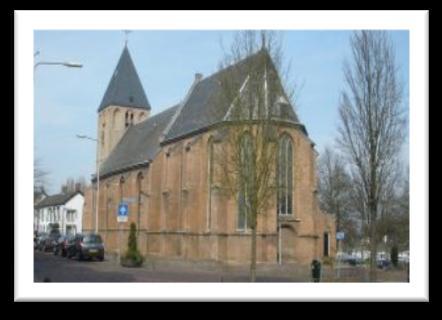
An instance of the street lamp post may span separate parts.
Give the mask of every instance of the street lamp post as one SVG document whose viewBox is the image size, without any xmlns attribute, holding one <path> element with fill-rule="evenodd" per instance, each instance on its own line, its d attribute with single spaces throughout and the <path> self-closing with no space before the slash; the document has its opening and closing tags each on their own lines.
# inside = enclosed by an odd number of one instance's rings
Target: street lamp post
<svg viewBox="0 0 442 320">
<path fill-rule="evenodd" d="M 37 67 L 41 65 L 61 65 L 66 67 L 77 68 L 82 68 L 83 66 L 83 65 L 78 63 L 72 62 L 53 62 L 45 61 L 41 61 L 35 64 L 34 65 L 34 69 L 35 71 Z"/>
<path fill-rule="evenodd" d="M 99 171 L 100 167 L 99 163 L 100 161 L 100 149 L 99 140 L 97 139 L 92 138 L 85 135 L 77 135 L 77 138 L 91 140 L 96 142 L 97 144 L 98 151 L 96 164 L 96 168 L 97 188 L 96 196 L 95 215 L 95 233 L 98 233 L 98 222 L 99 202 L 99 187 L 100 187 L 99 183 L 100 179 L 100 175 Z"/>
<path fill-rule="evenodd" d="M 61 65 L 66 67 L 75 68 L 82 68 L 83 66 L 82 64 L 73 62 L 55 62 L 45 61 L 41 61 L 34 64 L 34 74 L 38 66 L 43 65 Z M 40 54 L 40 51 L 36 50 L 38 51 L 34 52 L 34 58 Z M 35 82 L 35 73 L 34 75 L 34 84 Z M 40 219 L 38 215 L 38 224 Z"/>
</svg>

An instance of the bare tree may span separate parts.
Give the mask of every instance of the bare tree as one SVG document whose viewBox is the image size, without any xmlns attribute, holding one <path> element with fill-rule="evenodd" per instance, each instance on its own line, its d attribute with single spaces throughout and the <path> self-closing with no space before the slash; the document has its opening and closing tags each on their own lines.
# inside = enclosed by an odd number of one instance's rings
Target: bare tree
<svg viewBox="0 0 442 320">
<path fill-rule="evenodd" d="M 40 159 L 34 159 L 34 201 L 39 198 L 43 194 L 44 194 L 47 187 L 48 182 L 47 180 L 49 173 L 49 172 L 43 169 Z"/>
<path fill-rule="evenodd" d="M 347 220 L 349 213 L 349 204 L 350 178 L 346 172 L 344 160 L 337 154 L 332 151 L 329 147 L 326 147 L 323 154 L 319 160 L 319 182 L 318 186 L 320 205 L 327 212 L 336 215 L 336 228 L 338 231 L 342 231 L 343 221 Z"/>
<path fill-rule="evenodd" d="M 61 192 L 63 193 L 67 193 L 79 191 L 84 193 L 87 186 L 86 180 L 84 177 L 80 177 L 76 179 L 69 177 L 66 181 L 61 187 Z"/>
<path fill-rule="evenodd" d="M 352 174 L 357 182 L 366 217 L 369 230 L 370 248 L 370 281 L 376 281 L 376 270 L 377 242 L 376 222 L 379 216 L 381 196 L 384 192 L 393 171 L 402 142 L 405 122 L 401 103 L 402 89 L 398 81 L 393 48 L 391 41 L 386 33 L 382 31 L 357 31 L 351 36 L 352 62 L 344 64 L 344 74 L 347 87 L 342 93 L 339 111 L 340 121 L 338 142 L 348 157 L 351 165 Z"/>
<path fill-rule="evenodd" d="M 405 175 L 405 179 L 403 179 L 403 183 L 401 192 L 399 197 L 398 208 L 398 219 L 397 223 L 398 227 L 397 235 L 398 245 L 401 250 L 409 250 L 409 169 L 407 168 Z"/>
<path fill-rule="evenodd" d="M 238 201 L 240 223 L 247 229 L 251 229 L 251 247 L 250 280 L 256 281 L 256 244 L 258 216 L 266 211 L 274 202 L 277 189 L 275 176 L 278 132 L 275 125 L 276 105 L 276 100 L 282 97 L 286 101 L 292 101 L 290 95 L 295 91 L 285 91 L 278 73 L 281 69 L 282 56 L 280 44 L 277 40 L 275 33 L 267 31 L 244 31 L 237 34 L 232 46 L 220 66 L 226 70 L 221 78 L 221 93 L 217 102 L 221 107 L 216 110 L 221 110 L 223 105 L 230 105 L 229 109 L 225 117 L 223 128 L 225 137 L 216 152 L 216 165 L 220 182 L 226 194 Z"/>
<path fill-rule="evenodd" d="M 394 175 L 386 189 L 386 191 L 382 198 L 381 206 L 382 206 L 380 219 L 378 225 L 378 239 L 381 239 L 386 236 L 385 249 L 390 250 L 394 247 L 398 249 L 404 250 L 408 249 L 409 216 L 408 174 L 405 175 L 398 170 L 397 174 Z"/>
</svg>

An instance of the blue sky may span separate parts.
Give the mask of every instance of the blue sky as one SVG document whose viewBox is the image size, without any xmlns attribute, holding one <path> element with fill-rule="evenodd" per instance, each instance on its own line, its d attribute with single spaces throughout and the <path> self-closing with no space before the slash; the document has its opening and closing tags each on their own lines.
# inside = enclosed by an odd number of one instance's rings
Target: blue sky
<svg viewBox="0 0 442 320">
<path fill-rule="evenodd" d="M 119 30 L 89 31 L 51 31 L 34 31 L 34 49 L 41 51 L 34 61 L 75 61 L 85 65 L 81 69 L 42 65 L 37 68 L 34 79 L 35 86 L 34 155 L 40 159 L 45 170 L 50 171 L 48 193 L 59 192 L 61 184 L 69 177 L 83 176 L 89 180 L 91 174 L 95 172 L 95 142 L 76 138 L 76 133 L 96 137 L 97 110 L 124 45 L 124 33 Z M 349 38 L 352 31 L 282 31 L 285 62 L 291 62 L 291 77 L 300 87 L 297 99 L 296 112 L 308 131 L 310 138 L 317 144 L 316 148 L 320 154 L 326 144 L 332 145 L 337 132 L 339 95 L 344 86 L 342 70 L 343 59 L 350 57 Z M 129 36 L 128 46 L 154 114 L 177 103 L 183 98 L 192 82 L 195 73 L 199 72 L 206 76 L 216 71 L 223 52 L 220 43 L 228 47 L 235 31 L 134 31 Z M 409 54 L 409 35 L 407 31 L 389 31 L 396 49 L 396 55 L 401 80 L 404 84 L 404 106 L 408 111 Z M 408 163 L 408 137 L 406 137 L 402 155 L 403 161 Z"/>
</svg>

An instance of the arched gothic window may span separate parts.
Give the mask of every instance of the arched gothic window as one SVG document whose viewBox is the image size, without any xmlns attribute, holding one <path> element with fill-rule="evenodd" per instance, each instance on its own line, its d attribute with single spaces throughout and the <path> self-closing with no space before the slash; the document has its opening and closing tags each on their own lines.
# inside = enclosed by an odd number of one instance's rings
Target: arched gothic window
<svg viewBox="0 0 442 320">
<path fill-rule="evenodd" d="M 214 161 L 214 150 L 213 139 L 211 136 L 208 141 L 207 149 L 208 155 L 208 198 L 207 219 L 207 228 L 209 231 L 211 227 L 212 211 L 212 189 L 213 183 Z"/>
<path fill-rule="evenodd" d="M 238 199 L 238 230 L 244 230 L 248 228 L 248 218 L 250 206 L 249 200 L 249 196 L 253 189 L 254 178 L 253 159 L 253 151 L 252 138 L 250 133 L 246 133 L 241 137 L 240 158 L 240 164 L 241 168 L 240 173 L 240 185 Z"/>
<path fill-rule="evenodd" d="M 120 193 L 120 202 L 124 201 L 123 200 L 124 194 L 124 184 L 125 180 L 123 176 L 121 176 L 119 185 L 120 191 L 119 189 Z"/>
<path fill-rule="evenodd" d="M 137 176 L 137 181 L 136 179 L 137 187 L 137 226 L 138 230 L 140 229 L 141 219 L 141 207 L 142 189 L 142 181 L 144 177 L 143 176 L 142 172 L 139 172 Z"/>
<path fill-rule="evenodd" d="M 277 194 L 277 213 L 280 215 L 289 215 L 293 214 L 293 168 L 293 149 L 292 142 L 291 138 L 287 135 L 283 135 L 280 139 L 278 148 L 277 179 L 277 187 L 278 185 Z"/>
</svg>

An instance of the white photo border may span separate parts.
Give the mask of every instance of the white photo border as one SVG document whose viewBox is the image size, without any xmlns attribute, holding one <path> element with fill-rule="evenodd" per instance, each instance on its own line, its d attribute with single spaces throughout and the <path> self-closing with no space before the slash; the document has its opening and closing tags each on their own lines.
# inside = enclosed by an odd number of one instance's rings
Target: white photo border
<svg viewBox="0 0 442 320">
<path fill-rule="evenodd" d="M 342 300 L 429 301 L 428 247 L 429 229 L 428 182 L 429 164 L 428 127 L 429 95 L 428 64 L 429 32 L 428 27 L 429 11 L 184 11 L 15 11 L 15 164 L 15 212 L 14 221 L 15 249 L 14 256 L 15 268 L 14 281 L 15 301 L 62 300 L 104 300 L 108 301 L 183 300 L 256 300 L 337 301 Z M 48 30 L 149 29 L 153 30 L 242 29 L 317 30 L 382 29 L 409 30 L 410 50 L 409 96 L 410 142 L 410 283 L 405 283 L 243 283 L 81 283 L 33 283 L 33 251 L 32 247 L 33 211 L 33 141 L 34 129 L 33 72 L 34 30 Z"/>
</svg>

